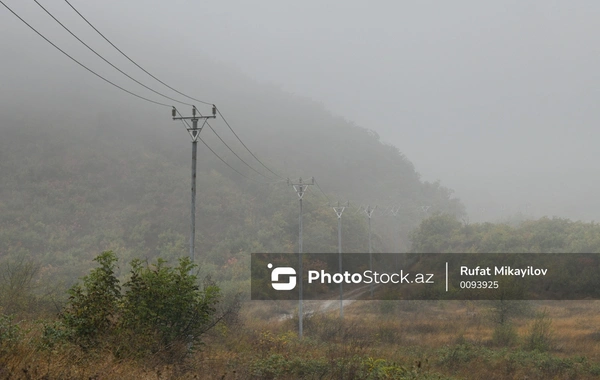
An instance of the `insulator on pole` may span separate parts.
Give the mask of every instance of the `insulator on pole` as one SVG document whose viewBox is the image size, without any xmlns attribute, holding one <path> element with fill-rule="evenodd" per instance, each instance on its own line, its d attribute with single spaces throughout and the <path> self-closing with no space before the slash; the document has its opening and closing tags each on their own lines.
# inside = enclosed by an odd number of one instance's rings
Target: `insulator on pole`
<svg viewBox="0 0 600 380">
<path fill-rule="evenodd" d="M 172 116 L 173 118 L 176 117 L 176 109 L 173 105 L 172 110 Z"/>
<path fill-rule="evenodd" d="M 213 116 L 217 116 L 216 115 L 217 110 L 215 105 L 213 104 L 212 108 L 212 112 Z"/>
</svg>

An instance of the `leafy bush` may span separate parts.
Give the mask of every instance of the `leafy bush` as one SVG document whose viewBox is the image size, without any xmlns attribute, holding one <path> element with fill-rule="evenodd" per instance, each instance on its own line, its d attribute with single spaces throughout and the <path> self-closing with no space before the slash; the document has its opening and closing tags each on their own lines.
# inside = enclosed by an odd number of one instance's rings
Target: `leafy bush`
<svg viewBox="0 0 600 380">
<path fill-rule="evenodd" d="M 100 264 L 99 268 L 93 269 L 89 275 L 83 278 L 83 285 L 79 284 L 74 285 L 69 291 L 70 296 L 67 307 L 61 315 L 66 327 L 75 341 L 83 347 L 87 347 L 97 342 L 100 338 L 109 334 L 114 327 L 118 316 L 121 297 L 121 289 L 115 273 L 117 259 L 113 251 L 106 251 L 97 256 L 94 260 Z"/>
<path fill-rule="evenodd" d="M 206 284 L 203 291 L 198 288 L 196 275 L 189 274 L 194 267 L 189 258 L 179 259 L 179 266 L 175 268 L 166 266 L 165 260 L 159 259 L 155 265 L 145 266 L 137 259 L 132 261 L 131 279 L 124 285 L 127 289 L 123 298 L 123 310 L 122 327 L 132 333 L 139 345 L 139 349 L 153 352 L 172 347 L 177 343 L 183 343 L 188 344 L 199 341 L 200 337 L 212 324 L 215 306 L 219 299 L 219 288 L 213 284 Z"/>
<path fill-rule="evenodd" d="M 13 317 L 6 315 L 0 315 L 0 351 L 4 348 L 9 348 L 13 346 L 20 339 L 21 335 L 21 330 L 18 325 L 13 323 Z"/>
<path fill-rule="evenodd" d="M 142 265 L 140 260 L 133 260 L 130 280 L 123 285 L 127 289 L 122 295 L 120 283 L 115 274 L 117 258 L 111 250 L 101 253 L 95 260 L 101 265 L 83 279 L 83 284 L 77 284 L 71 288 L 68 305 L 61 315 L 65 331 L 59 326 L 45 326 L 43 339 L 43 343 L 51 347 L 57 340 L 68 338 L 82 347 L 87 348 L 102 342 L 110 345 L 118 356 L 140 356 L 148 353 L 165 352 L 169 354 L 178 353 L 187 353 L 191 344 L 200 342 L 200 336 L 215 324 L 219 319 L 214 319 L 215 307 L 220 297 L 220 289 L 212 283 L 205 284 L 204 290 L 199 289 L 196 276 L 190 273 L 195 266 L 190 262 L 189 258 L 180 259 L 178 266 L 174 268 L 167 266 L 165 261 L 160 259 L 153 265 Z"/>
<path fill-rule="evenodd" d="M 13 260 L 8 258 L 4 259 L 0 262 L 0 309 L 3 313 L 17 316 L 19 318 L 25 318 L 33 314 L 38 315 L 47 310 L 48 303 L 42 300 L 39 296 L 40 283 L 38 282 L 40 270 L 40 263 L 21 257 Z"/>
<path fill-rule="evenodd" d="M 289 374 L 295 378 L 312 379 L 322 379 L 329 370 L 329 364 L 325 358 L 313 359 L 309 359 L 298 357 L 287 358 L 279 354 L 273 354 L 263 359 L 259 359 L 253 362 L 250 367 L 250 371 L 253 378 L 262 379 L 276 379 Z"/>
<path fill-rule="evenodd" d="M 477 358 L 480 354 L 476 347 L 469 344 L 460 344 L 450 347 L 445 347 L 440 349 L 439 360 L 440 364 L 444 364 L 453 367 L 459 367 Z"/>
<path fill-rule="evenodd" d="M 543 352 L 549 350 L 551 346 L 552 335 L 551 326 L 552 321 L 545 310 L 537 314 L 531 326 L 526 343 L 526 348 L 532 350 L 537 350 Z"/>
<path fill-rule="evenodd" d="M 52 350 L 59 346 L 63 345 L 65 343 L 71 338 L 69 334 L 69 330 L 66 329 L 64 323 L 60 320 L 57 321 L 49 322 L 42 321 L 42 334 L 39 340 L 38 347 L 42 350 Z"/>
<path fill-rule="evenodd" d="M 383 359 L 378 359 L 368 358 L 363 361 L 363 370 L 361 374 L 362 378 L 371 380 L 388 379 L 396 379 L 401 380 L 409 378 L 410 374 L 409 370 L 395 363 L 391 363 Z"/>
<path fill-rule="evenodd" d="M 492 344 L 496 346 L 509 346 L 513 345 L 517 342 L 518 338 L 517 332 L 515 328 L 512 323 L 505 323 L 503 324 L 497 324 L 493 332 L 492 340 Z"/>
</svg>

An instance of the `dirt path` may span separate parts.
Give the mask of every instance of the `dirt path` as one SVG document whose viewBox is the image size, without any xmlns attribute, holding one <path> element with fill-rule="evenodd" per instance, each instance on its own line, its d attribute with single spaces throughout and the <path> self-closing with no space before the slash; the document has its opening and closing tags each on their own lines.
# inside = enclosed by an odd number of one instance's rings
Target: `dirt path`
<svg viewBox="0 0 600 380">
<path fill-rule="evenodd" d="M 320 314 L 335 310 L 339 310 L 340 304 L 340 300 L 339 299 L 321 300 L 309 300 L 303 302 L 303 315 L 308 316 L 315 314 Z M 358 299 L 355 299 L 370 292 L 370 285 L 366 285 L 344 293 L 344 297 L 343 304 L 344 308 L 353 303 Z M 279 314 L 278 320 L 285 320 L 293 317 L 292 313 Z"/>
</svg>

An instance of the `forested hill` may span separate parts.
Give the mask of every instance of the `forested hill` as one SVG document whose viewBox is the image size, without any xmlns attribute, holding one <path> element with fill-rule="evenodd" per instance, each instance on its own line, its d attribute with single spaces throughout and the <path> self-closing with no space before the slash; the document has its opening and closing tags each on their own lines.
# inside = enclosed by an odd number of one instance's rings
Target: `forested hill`
<svg viewBox="0 0 600 380">
<path fill-rule="evenodd" d="M 109 99 L 99 102 L 88 92 L 81 89 L 56 96 L 70 97 L 53 108 L 54 113 L 42 115 L 13 112 L 5 107 L 0 114 L 0 258 L 30 257 L 40 261 L 45 273 L 78 277 L 90 267 L 92 258 L 100 251 L 113 250 L 126 261 L 134 257 L 179 257 L 188 253 L 191 143 L 183 126 L 171 120 L 169 110 L 140 113 L 121 106 Z M 332 202 L 350 200 L 353 207 L 365 204 L 402 207 L 398 219 L 375 217 L 376 251 L 394 250 L 400 245 L 406 247 L 408 232 L 427 215 L 420 210 L 423 205 L 431 206 L 429 211 L 462 215 L 463 207 L 450 191 L 436 183 L 423 183 L 411 162 L 394 147 L 381 142 L 376 133 L 331 115 L 320 105 L 273 88 L 247 82 L 253 90 L 231 92 L 234 96 L 220 108 L 247 146 L 270 168 L 285 178 L 314 177 Z M 200 142 L 198 152 L 197 255 L 217 266 L 226 265 L 253 251 L 295 251 L 297 242 L 298 222 L 298 198 L 284 181 L 268 184 L 266 179 L 244 165 L 222 145 L 210 129 L 205 128 L 200 135 L 220 156 L 251 180 L 241 176 L 223 164 Z M 305 198 L 304 251 L 311 252 L 337 251 L 337 226 L 334 212 L 315 186 Z M 343 221 L 344 251 L 367 251 L 365 214 L 346 212 Z M 211 125 L 246 162 L 272 180 L 276 179 L 249 155 L 236 140 L 220 118 Z"/>
</svg>

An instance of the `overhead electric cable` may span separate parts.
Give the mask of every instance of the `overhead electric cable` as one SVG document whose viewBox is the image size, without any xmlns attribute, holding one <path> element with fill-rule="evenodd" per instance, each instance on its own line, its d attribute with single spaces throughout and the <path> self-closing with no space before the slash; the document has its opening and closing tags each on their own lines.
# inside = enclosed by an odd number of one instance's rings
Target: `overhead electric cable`
<svg viewBox="0 0 600 380">
<path fill-rule="evenodd" d="M 222 158 L 211 148 L 208 145 L 202 138 L 198 137 L 198 138 L 215 156 L 222 162 L 237 173 L 243 177 L 249 180 L 264 184 L 266 182 L 259 181 L 245 175 L 233 167 Z M 183 119 L 181 120 L 186 129 L 190 129 L 190 125 L 188 124 L 186 120 Z M 177 109 L 176 112 L 181 116 L 182 116 Z"/>
<path fill-rule="evenodd" d="M 212 103 L 207 102 L 194 98 L 179 91 L 162 81 L 142 67 L 121 50 L 115 45 L 103 34 L 93 25 L 67 0 L 64 1 L 93 29 L 105 40 L 114 48 L 126 58 L 136 66 L 143 71 L 148 75 L 157 81 L 173 91 L 185 97 L 193 100 L 200 103 L 208 105 L 212 105 Z"/>
<path fill-rule="evenodd" d="M 260 172 L 250 165 L 237 154 L 221 137 L 210 124 L 207 120 L 205 123 L 213 132 L 224 145 L 241 161 L 247 166 L 254 171 L 260 175 L 268 179 L 271 179 L 262 173 Z M 196 109 L 201 116 L 202 116 L 202 112 L 201 114 L 200 111 Z"/>
<path fill-rule="evenodd" d="M 139 95 L 124 88 L 118 85 L 98 74 L 74 58 L 59 47 L 51 41 L 38 31 L 15 12 L 9 7 L 1 0 L 0 3 L 22 22 L 55 48 L 79 65 L 85 69 L 99 78 L 119 89 L 131 95 L 149 102 L 155 104 L 167 107 L 173 107 L 170 105 L 149 99 L 143 96 Z"/>
<path fill-rule="evenodd" d="M 266 176 L 262 173 L 260 172 L 250 165 L 244 160 L 231 148 L 229 146 L 218 134 L 208 122 L 206 122 L 206 124 L 213 132 L 226 147 L 241 161 L 247 166 L 255 172 L 267 179 L 269 180 L 273 179 Z"/>
<path fill-rule="evenodd" d="M 215 106 L 214 104 L 200 100 L 175 89 L 149 72 L 127 55 L 112 42 L 102 33 L 80 12 L 67 0 L 64 0 L 83 20 L 114 48 L 137 67 L 154 79 L 168 88 L 181 95 L 188 98 L 203 104 Z M 280 179 L 284 180 L 285 178 L 279 175 L 265 165 L 245 144 L 239 137 L 224 117 L 219 109 L 215 108 L 228 127 L 237 139 L 252 156 L 255 159 L 266 169 Z"/>
<path fill-rule="evenodd" d="M 97 52 L 75 34 L 42 5 L 37 1 L 39 0 L 34 0 L 34 2 L 62 27 L 82 44 L 91 51 L 97 56 L 112 67 L 128 78 L 147 89 L 165 98 L 176 102 L 184 105 L 193 106 L 193 104 L 183 102 L 168 96 L 160 92 L 153 89 L 137 80 L 116 66 Z"/>
<path fill-rule="evenodd" d="M 41 8 L 62 27 L 87 48 L 100 58 L 122 74 L 143 87 L 167 99 L 186 105 L 193 105 L 188 103 L 177 100 L 151 88 L 137 80 L 120 69 L 97 52 L 75 34 L 42 5 L 36 0 L 33 1 Z M 211 103 L 200 100 L 187 95 L 177 90 L 163 82 L 143 68 L 116 46 L 95 27 L 67 0 L 65 2 L 91 27 L 112 46 L 120 53 L 148 75 L 162 84 L 181 95 L 204 104 L 211 105 Z M 37 33 L 59 50 L 92 73 L 111 84 L 133 95 L 160 105 L 169 106 L 169 105 L 151 100 L 133 93 L 117 85 L 94 72 L 76 60 L 50 41 L 26 22 L 2 2 L 2 4 Z M 284 178 L 269 168 L 250 150 L 233 129 L 221 112 L 214 104 L 213 105 L 230 130 L 242 145 L 251 155 L 259 163 L 272 174 L 283 180 Z M 239 156 L 218 134 L 211 125 L 207 123 L 209 127 L 234 155 L 239 159 L 247 166 L 262 176 L 268 178 L 263 174 L 258 171 Z"/>
<path fill-rule="evenodd" d="M 218 107 L 216 107 L 213 103 L 213 105 L 216 109 L 217 112 L 221 117 L 225 123 L 238 140 L 251 155 L 265 168 L 270 172 L 275 175 L 281 179 L 285 179 L 285 178 L 276 173 L 266 166 L 262 161 L 257 158 L 243 142 L 236 133 L 224 117 Z"/>
<path fill-rule="evenodd" d="M 326 198 L 329 204 L 331 204 L 331 201 L 327 195 L 321 188 L 317 181 L 315 179 L 315 184 L 317 187 Z"/>
<path fill-rule="evenodd" d="M 241 161 L 247 166 L 255 172 L 269 180 L 272 180 L 264 174 L 260 172 L 250 165 L 237 154 L 221 137 L 210 124 L 207 120 L 205 124 L 206 124 L 213 132 L 224 145 Z M 202 115 L 199 110 L 198 112 L 202 117 Z"/>
</svg>

